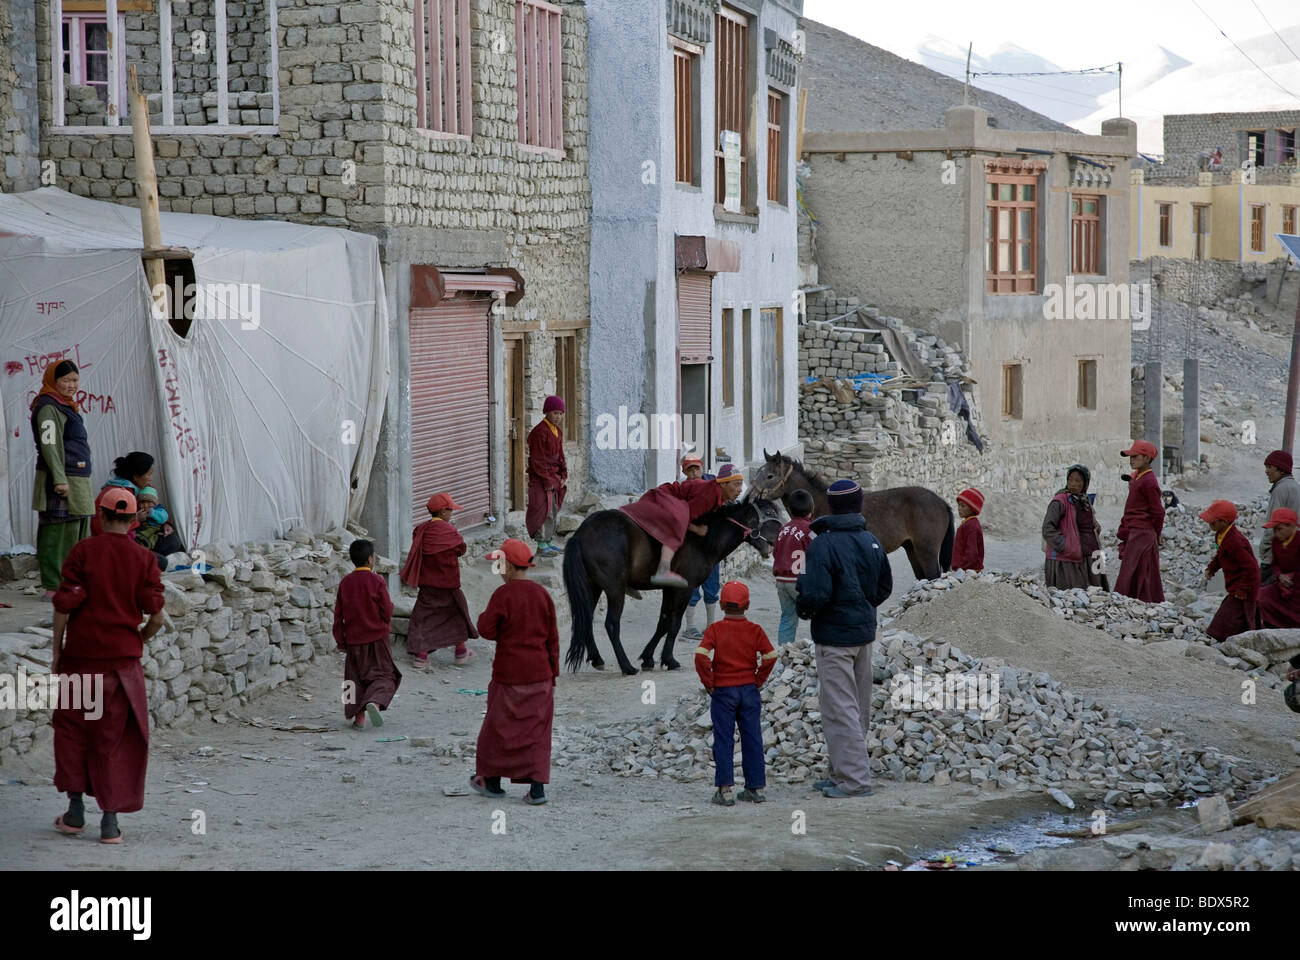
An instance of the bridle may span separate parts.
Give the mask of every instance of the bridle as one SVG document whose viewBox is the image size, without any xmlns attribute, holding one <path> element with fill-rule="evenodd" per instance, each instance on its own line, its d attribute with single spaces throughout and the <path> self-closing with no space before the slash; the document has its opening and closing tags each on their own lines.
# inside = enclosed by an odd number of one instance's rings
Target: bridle
<svg viewBox="0 0 1300 960">
<path fill-rule="evenodd" d="M 770 488 L 768 487 L 756 488 L 759 497 L 763 499 L 775 499 L 768 491 L 772 489 L 780 488 L 784 488 L 788 482 L 793 470 L 793 462 L 787 460 L 784 474 L 774 486 Z"/>
</svg>

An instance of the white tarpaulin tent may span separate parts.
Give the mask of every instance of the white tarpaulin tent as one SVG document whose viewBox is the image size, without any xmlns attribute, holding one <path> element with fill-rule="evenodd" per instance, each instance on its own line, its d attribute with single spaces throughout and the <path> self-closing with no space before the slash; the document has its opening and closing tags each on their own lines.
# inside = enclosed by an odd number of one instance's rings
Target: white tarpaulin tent
<svg viewBox="0 0 1300 960">
<path fill-rule="evenodd" d="M 0 447 L 0 549 L 34 543 L 36 516 L 31 507 L 36 452 L 28 411 L 46 365 L 70 358 L 81 368 L 82 408 L 91 445 L 94 490 L 108 477 L 115 457 L 137 449 L 156 456 L 155 483 L 187 546 L 277 537 L 293 527 L 322 531 L 360 518 L 378 439 L 389 377 L 388 327 L 377 239 L 342 229 L 184 214 L 161 213 L 163 243 L 192 250 L 199 311 L 185 338 L 154 314 L 141 259 L 141 229 L 139 208 L 76 197 L 53 187 L 0 198 L 0 390 L 5 441 Z"/>
</svg>

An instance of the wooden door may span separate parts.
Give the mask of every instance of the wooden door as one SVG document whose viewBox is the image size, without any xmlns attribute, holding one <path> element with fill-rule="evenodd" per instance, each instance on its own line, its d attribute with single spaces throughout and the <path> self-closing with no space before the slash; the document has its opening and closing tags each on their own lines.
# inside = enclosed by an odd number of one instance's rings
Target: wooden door
<svg viewBox="0 0 1300 960">
<path fill-rule="evenodd" d="M 504 368 L 505 422 L 504 427 L 507 440 L 507 466 L 508 488 L 506 497 L 510 510 L 521 510 L 526 508 L 526 440 L 530 425 L 524 422 L 524 357 L 525 345 L 522 335 L 504 337 Z"/>
</svg>

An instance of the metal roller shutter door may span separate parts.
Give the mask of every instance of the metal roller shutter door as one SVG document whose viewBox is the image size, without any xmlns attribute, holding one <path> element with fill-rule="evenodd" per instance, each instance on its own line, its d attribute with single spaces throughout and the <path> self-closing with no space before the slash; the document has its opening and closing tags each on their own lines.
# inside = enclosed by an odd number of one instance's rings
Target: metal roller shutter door
<svg viewBox="0 0 1300 960">
<path fill-rule="evenodd" d="M 448 491 L 463 509 L 452 517 L 461 531 L 482 525 L 490 511 L 490 425 L 488 323 L 490 303 L 489 299 L 446 302 L 434 308 L 411 308 L 409 325 L 410 359 L 412 489 L 415 522 L 429 519 L 425 503 L 434 492 Z"/>
<path fill-rule="evenodd" d="M 678 274 L 678 338 L 680 363 L 712 361 L 712 311 L 711 296 L 713 275 L 708 273 L 692 271 Z"/>
</svg>

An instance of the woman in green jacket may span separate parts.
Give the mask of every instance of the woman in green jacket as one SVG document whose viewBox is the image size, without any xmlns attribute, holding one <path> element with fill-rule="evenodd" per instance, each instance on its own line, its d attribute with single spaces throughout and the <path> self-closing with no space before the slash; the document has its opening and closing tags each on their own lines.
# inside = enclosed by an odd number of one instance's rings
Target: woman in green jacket
<svg viewBox="0 0 1300 960">
<path fill-rule="evenodd" d="M 74 545 L 89 534 L 89 520 L 93 513 L 90 452 L 85 426 L 76 399 L 79 382 L 79 370 L 71 360 L 46 367 L 42 389 L 31 405 L 31 423 L 37 454 L 32 508 L 38 512 L 37 550 L 41 581 L 48 601 L 60 583 L 62 564 Z"/>
</svg>

